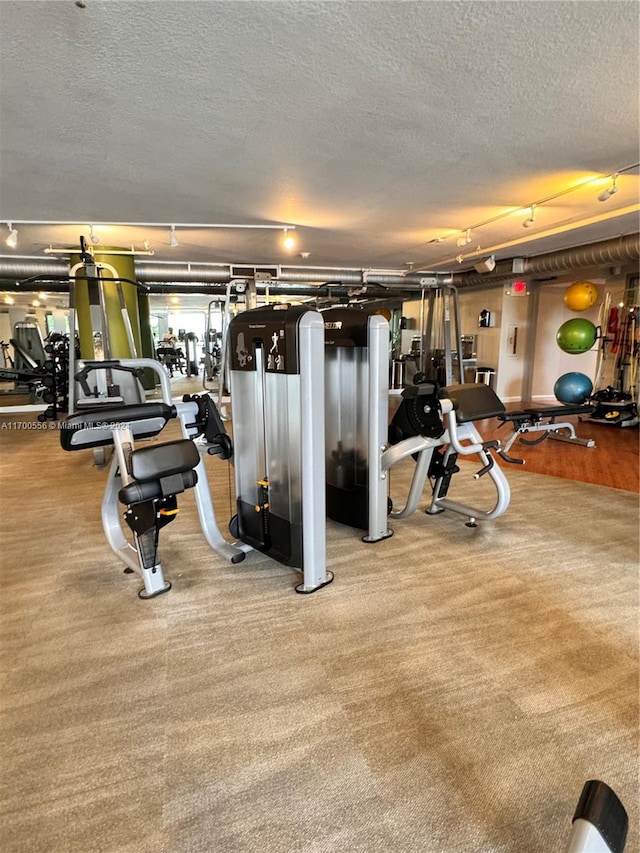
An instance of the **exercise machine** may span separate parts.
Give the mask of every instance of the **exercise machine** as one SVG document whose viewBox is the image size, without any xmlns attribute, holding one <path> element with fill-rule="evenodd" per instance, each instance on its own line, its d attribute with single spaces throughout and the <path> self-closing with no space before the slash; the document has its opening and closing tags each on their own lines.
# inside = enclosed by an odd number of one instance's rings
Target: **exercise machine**
<svg viewBox="0 0 640 853">
<path fill-rule="evenodd" d="M 241 449 L 234 459 L 237 512 L 231 530 L 241 541 L 302 573 L 303 581 L 295 588 L 298 593 L 310 593 L 330 583 L 334 576 L 326 570 L 324 466 L 324 329 L 322 315 L 305 307 L 284 305 L 258 308 L 240 313 L 229 324 L 227 342 L 235 446 Z"/>
<path fill-rule="evenodd" d="M 565 853 L 623 853 L 626 843 L 628 828 L 628 816 L 622 803 L 613 790 L 605 783 L 599 780 L 589 780 L 584 785 L 573 817 L 571 833 Z"/>
<path fill-rule="evenodd" d="M 485 384 L 464 383 L 439 389 L 435 383 L 427 383 L 404 390 L 402 403 L 390 425 L 389 439 L 392 446 L 383 456 L 383 467 L 390 467 L 400 458 L 406 458 L 412 446 L 417 447 L 410 455 L 418 455 L 407 502 L 402 510 L 390 512 L 391 518 L 404 518 L 416 511 L 427 479 L 433 480 L 431 503 L 425 511 L 428 515 L 435 515 L 447 510 L 467 516 L 467 527 L 476 527 L 478 520 L 487 521 L 496 519 L 506 511 L 510 502 L 510 487 L 502 469 L 495 462 L 493 453 L 497 453 L 507 461 L 512 461 L 504 455 L 499 441 L 482 439 L 475 425 L 477 421 L 496 417 L 504 411 L 504 406 L 493 390 Z M 448 496 L 453 476 L 461 471 L 457 463 L 459 457 L 477 457 L 482 466 L 472 475 L 475 481 L 487 475 L 495 488 L 495 503 L 484 510 Z M 416 439 L 422 439 L 425 446 L 419 450 Z M 436 417 L 439 412 L 443 424 L 438 425 Z M 405 443 L 414 440 L 415 445 Z"/>
<path fill-rule="evenodd" d="M 109 370 L 128 372 L 145 369 L 153 370 L 158 377 L 162 391 L 162 402 L 122 405 L 79 412 L 67 417 L 60 434 L 62 448 L 68 451 L 114 446 L 114 453 L 102 502 L 102 524 L 107 541 L 112 550 L 125 565 L 125 572 L 136 572 L 145 584 L 138 594 L 142 598 L 156 597 L 172 587 L 165 578 L 158 552 L 159 531 L 175 519 L 178 512 L 177 495 L 192 488 L 201 527 L 210 548 L 233 564 L 244 560 L 246 551 L 225 541 L 217 526 L 203 458 L 206 453 L 228 460 L 232 454 L 232 446 L 211 398 L 191 398 L 173 405 L 168 374 L 154 359 L 110 361 Z M 159 444 L 136 447 L 136 441 L 157 436 L 171 419 L 178 419 L 183 438 Z M 122 525 L 121 504 L 126 507 L 124 517 L 128 530 Z M 93 369 L 93 364 L 79 362 L 81 369 Z"/>
<path fill-rule="evenodd" d="M 186 364 L 186 373 L 187 377 L 198 376 L 199 372 L 198 337 L 194 332 L 187 332 L 184 336 L 184 353 Z"/>
<path fill-rule="evenodd" d="M 337 307 L 322 311 L 325 331 L 325 452 L 327 517 L 355 528 L 369 530 L 365 541 L 377 541 L 393 535 L 387 524 L 388 496 L 386 473 L 382 470 L 380 459 L 387 442 L 389 359 L 389 327 L 386 318 L 357 308 Z"/>
<path fill-rule="evenodd" d="M 219 377 L 217 402 L 219 410 L 223 413 L 223 398 L 230 388 L 230 378 L 229 374 L 232 356 L 229 345 L 229 334 L 230 326 L 233 316 L 237 317 L 239 310 L 245 311 L 257 309 L 257 295 L 255 279 L 248 278 L 246 279 L 233 279 L 227 283 L 222 320 L 221 369 Z M 236 312 L 232 316 L 232 301 Z"/>
<path fill-rule="evenodd" d="M 222 332 L 218 330 L 222 327 L 222 316 L 220 306 L 220 299 L 209 301 L 207 311 L 203 349 L 203 389 L 212 390 L 207 383 L 212 383 L 219 375 L 222 365 Z"/>
<path fill-rule="evenodd" d="M 91 335 L 86 335 L 83 347 L 84 364 L 94 365 L 91 375 L 84 373 L 84 383 L 78 384 L 74 347 L 69 348 L 69 368 L 68 403 L 70 412 L 101 406 L 111 407 L 121 404 L 143 404 L 145 400 L 145 379 L 143 369 L 120 372 L 116 383 L 112 373 L 112 355 L 110 322 L 105 295 L 105 284 L 115 288 L 118 299 L 119 313 L 124 331 L 130 358 L 136 360 L 138 356 L 131 323 L 121 284 L 128 279 L 103 278 L 103 270 L 88 250 L 85 237 L 80 236 L 80 263 L 73 268 L 69 281 L 69 323 L 71 340 L 75 340 L 77 316 L 76 295 L 76 279 L 86 280 Z M 82 273 L 74 274 L 82 268 Z M 137 286 L 137 282 L 128 282 Z"/>
<path fill-rule="evenodd" d="M 418 379 L 417 384 L 424 379 L 434 381 L 440 386 L 445 386 L 464 382 L 463 351 L 458 293 L 456 287 L 440 282 L 436 285 L 422 288 L 420 304 L 420 325 L 421 333 L 417 342 L 416 360 Z"/>
<path fill-rule="evenodd" d="M 473 422 L 504 412 L 504 406 L 489 386 L 469 384 L 450 385 L 440 391 L 435 379 L 404 389 L 401 404 L 391 423 L 387 427 L 389 373 L 388 368 L 388 322 L 361 309 L 334 308 L 324 311 L 326 354 L 326 427 L 327 515 L 334 520 L 367 531 L 362 541 L 377 542 L 392 535 L 387 518 L 404 519 L 417 510 L 428 476 L 435 480 L 428 514 L 437 514 L 447 509 L 466 516 L 471 527 L 479 520 L 492 520 L 504 513 L 509 505 L 510 491 L 505 475 L 495 463 L 491 452 L 501 450 L 499 441 L 483 441 Z M 448 494 L 452 476 L 460 470 L 455 463 L 459 455 L 479 457 L 480 466 L 476 479 L 488 474 L 496 489 L 495 504 L 487 509 L 480 509 L 451 499 Z M 407 501 L 401 509 L 394 509 L 389 502 L 389 473 L 392 467 L 411 456 L 416 463 Z"/>
</svg>

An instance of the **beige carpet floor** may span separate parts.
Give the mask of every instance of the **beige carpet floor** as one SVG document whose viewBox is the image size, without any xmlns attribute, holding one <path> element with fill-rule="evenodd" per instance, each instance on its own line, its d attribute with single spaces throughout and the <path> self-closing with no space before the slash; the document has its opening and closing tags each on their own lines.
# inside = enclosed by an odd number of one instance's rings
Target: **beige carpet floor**
<svg viewBox="0 0 640 853">
<path fill-rule="evenodd" d="M 415 516 L 393 523 L 395 536 L 374 546 L 361 543 L 359 532 L 328 522 L 328 561 L 335 583 L 309 597 L 294 594 L 298 574 L 254 552 L 241 565 L 226 564 L 209 550 L 200 533 L 191 496 L 182 497 L 180 517 L 161 534 L 163 562 L 174 589 L 156 600 L 140 601 L 138 577 L 125 574 L 103 539 L 98 511 L 107 471 L 94 468 L 89 452 L 63 453 L 56 429 L 3 428 L 0 420 L 1 549 L 0 626 L 2 683 L 0 829 L 4 853 L 365 853 L 550 853 L 564 850 L 574 806 L 585 779 L 604 778 L 623 798 L 631 819 L 628 853 L 638 850 L 638 495 L 509 469 L 513 500 L 505 517 L 470 530 L 459 515 Z M 220 523 L 228 519 L 230 502 L 227 464 L 208 458 Z M 474 482 L 464 468 L 455 481 L 458 495 L 481 504 L 488 484 Z M 401 497 L 411 465 L 393 474 L 392 493 Z"/>
</svg>

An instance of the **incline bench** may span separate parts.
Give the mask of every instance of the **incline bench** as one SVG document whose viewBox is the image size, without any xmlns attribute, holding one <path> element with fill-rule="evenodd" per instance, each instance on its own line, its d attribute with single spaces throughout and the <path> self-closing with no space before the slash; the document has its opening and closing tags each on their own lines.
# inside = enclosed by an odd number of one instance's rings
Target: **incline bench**
<svg viewBox="0 0 640 853">
<path fill-rule="evenodd" d="M 593 407 L 586 405 L 559 405 L 549 406 L 530 407 L 519 411 L 505 412 L 497 416 L 502 425 L 506 423 L 512 423 L 514 431 L 505 443 L 502 449 L 502 457 L 507 458 L 511 447 L 518 438 L 525 444 L 530 445 L 539 444 L 547 438 L 563 441 L 588 447 L 595 447 L 595 441 L 591 439 L 585 439 L 577 436 L 573 424 L 565 420 L 557 421 L 556 418 L 565 418 L 569 416 L 584 415 L 593 412 Z M 509 457 L 508 461 L 523 464 L 524 460 Z M 536 438 L 528 439 L 524 436 L 533 433 L 540 433 Z M 561 429 L 569 434 L 560 434 Z"/>
</svg>

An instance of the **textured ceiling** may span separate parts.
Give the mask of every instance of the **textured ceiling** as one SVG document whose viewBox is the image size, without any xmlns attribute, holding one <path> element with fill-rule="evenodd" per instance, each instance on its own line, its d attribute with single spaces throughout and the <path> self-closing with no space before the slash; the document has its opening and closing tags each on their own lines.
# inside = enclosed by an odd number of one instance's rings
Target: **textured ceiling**
<svg viewBox="0 0 640 853">
<path fill-rule="evenodd" d="M 73 244 L 92 222 L 295 224 L 298 247 L 287 253 L 276 231 L 178 229 L 179 247 L 170 249 L 168 228 L 94 228 L 104 244 L 141 246 L 147 238 L 157 260 L 405 269 L 469 269 L 473 255 L 495 252 L 497 258 L 527 256 L 638 230 L 638 168 L 620 176 L 617 194 L 603 204 L 596 200 L 611 173 L 639 161 L 639 32 L 637 2 L 301 2 L 123 2 L 87 0 L 81 9 L 71 0 L 5 0 L 0 3 L 0 220 L 79 221 L 83 226 L 34 228 L 21 224 L 17 255 L 41 255 L 45 246 Z M 462 230 L 510 212 L 496 222 L 474 229 L 471 244 L 461 250 L 455 243 Z M 532 202 L 540 202 L 532 228 L 521 228 Z M 587 181 L 583 188 L 543 201 Z"/>
</svg>

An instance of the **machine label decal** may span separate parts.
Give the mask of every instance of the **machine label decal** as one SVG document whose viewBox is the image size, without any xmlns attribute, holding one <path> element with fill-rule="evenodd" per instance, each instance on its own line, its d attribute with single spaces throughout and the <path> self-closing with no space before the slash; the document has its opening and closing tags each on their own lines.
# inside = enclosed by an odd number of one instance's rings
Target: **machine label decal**
<svg viewBox="0 0 640 853">
<path fill-rule="evenodd" d="M 245 345 L 244 334 L 243 332 L 239 332 L 237 338 L 236 353 L 240 367 L 244 367 L 252 361 L 252 357 Z"/>
</svg>

